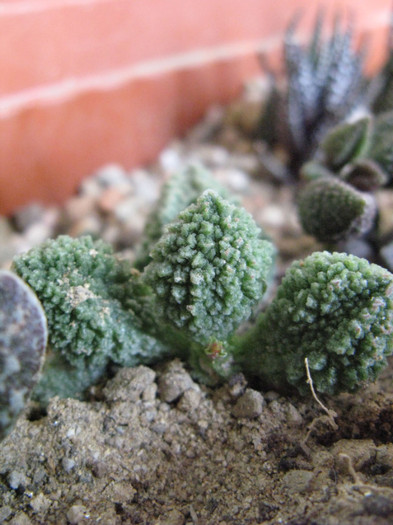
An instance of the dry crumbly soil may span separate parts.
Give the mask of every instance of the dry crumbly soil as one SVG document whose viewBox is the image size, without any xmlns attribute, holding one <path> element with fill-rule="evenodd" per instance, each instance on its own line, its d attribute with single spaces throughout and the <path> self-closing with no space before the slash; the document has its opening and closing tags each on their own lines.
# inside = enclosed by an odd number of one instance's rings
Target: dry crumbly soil
<svg viewBox="0 0 393 525">
<path fill-rule="evenodd" d="M 181 361 L 176 360 L 149 368 L 122 369 L 101 385 L 92 388 L 85 401 L 53 398 L 45 412 L 32 403 L 0 448 L 0 523 L 16 525 L 43 524 L 89 524 L 224 525 L 228 524 L 364 525 L 393 523 L 393 387 L 391 366 L 378 382 L 352 395 L 347 394 L 322 400 L 336 415 L 330 419 L 313 397 L 286 397 L 247 381 L 242 375 L 234 376 L 228 384 L 213 389 L 195 383 Z M 58 233 L 99 233 L 130 257 L 148 211 L 157 195 L 159 173 L 161 182 L 168 172 L 190 160 L 200 160 L 211 168 L 218 179 L 240 195 L 245 206 L 273 238 L 279 250 L 277 282 L 290 261 L 319 248 L 313 240 L 303 235 L 297 222 L 292 188 L 276 185 L 260 168 L 256 146 L 245 138 L 255 116 L 255 100 L 251 97 L 222 112 L 214 111 L 182 141 L 176 142 L 165 151 L 150 172 L 138 172 L 127 180 L 112 168 L 85 182 L 80 192 L 60 210 L 44 210 L 31 207 L 12 219 L 19 229 L 16 234 L 4 221 L 0 223 L 0 236 L 8 235 L 2 258 Z"/>
<path fill-rule="evenodd" d="M 339 524 L 364 525 L 393 523 L 393 446 L 391 439 L 393 424 L 392 389 L 381 391 L 382 381 L 356 395 L 344 395 L 328 403 L 337 413 L 337 429 L 332 428 L 313 399 L 284 398 L 273 392 L 261 393 L 248 385 L 241 375 L 220 388 L 210 389 L 195 383 L 179 361 L 175 360 L 156 370 L 143 366 L 133 369 L 122 369 L 87 401 L 52 399 L 44 416 L 30 409 L 2 445 L 0 455 L 0 522 L 14 524 L 149 524 L 171 525 L 194 524 Z M 307 428 L 314 419 L 314 429 L 306 443 Z"/>
</svg>

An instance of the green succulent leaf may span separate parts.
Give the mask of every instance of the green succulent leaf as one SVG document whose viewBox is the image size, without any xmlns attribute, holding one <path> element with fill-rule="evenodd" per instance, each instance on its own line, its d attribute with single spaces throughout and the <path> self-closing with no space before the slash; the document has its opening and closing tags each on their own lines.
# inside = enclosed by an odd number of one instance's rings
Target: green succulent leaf
<svg viewBox="0 0 393 525">
<path fill-rule="evenodd" d="M 69 364 L 77 368 L 95 367 L 102 368 L 110 361 L 126 366 L 152 361 L 167 350 L 155 339 L 141 332 L 138 319 L 129 307 L 132 290 L 131 270 L 129 264 L 116 258 L 110 246 L 102 241 L 94 241 L 89 235 L 76 239 L 66 236 L 60 236 L 56 239 L 48 241 L 24 254 L 17 256 L 13 262 L 13 268 L 33 289 L 42 303 L 48 320 L 49 342 L 53 351 L 61 353 Z"/>
<path fill-rule="evenodd" d="M 361 235 L 371 230 L 376 213 L 376 207 L 374 199 L 370 194 L 361 192 L 349 185 L 333 177 L 327 177 L 318 179 L 307 184 L 298 197 L 298 210 L 300 221 L 305 232 L 315 237 L 322 242 L 336 242 Z"/>
<path fill-rule="evenodd" d="M 259 369 L 261 377 L 269 379 L 269 362 L 275 362 L 275 378 L 280 377 L 303 393 L 308 391 L 304 360 L 307 356 L 316 391 L 332 394 L 358 389 L 365 381 L 373 381 L 386 365 L 386 358 L 393 353 L 393 275 L 385 269 L 355 256 L 342 253 L 325 252 L 314 253 L 302 261 L 296 261 L 286 273 L 275 298 L 260 319 L 257 330 L 259 337 Z M 254 335 L 254 343 L 258 340 Z"/>
<path fill-rule="evenodd" d="M 144 278 L 156 294 L 159 317 L 165 322 L 189 334 L 191 340 L 206 346 L 213 340 L 226 340 L 239 324 L 250 316 L 253 307 L 259 302 L 267 287 L 267 280 L 271 272 L 274 249 L 271 243 L 260 238 L 260 231 L 249 214 L 243 209 L 230 203 L 211 190 L 207 190 L 191 205 L 178 215 L 177 219 L 168 225 L 162 237 L 156 244 L 151 253 L 153 261 L 145 268 Z"/>
<path fill-rule="evenodd" d="M 382 171 L 386 173 L 388 180 L 391 181 L 393 177 L 393 111 L 389 111 L 381 114 L 375 118 L 374 130 L 372 134 L 371 141 L 368 152 L 367 158 L 377 163 Z"/>
<path fill-rule="evenodd" d="M 312 160 L 307 162 L 301 167 L 300 174 L 301 179 L 305 181 L 312 181 L 323 177 L 325 178 L 330 177 L 334 177 L 335 175 L 334 173 L 319 162 L 315 160 Z"/>
<path fill-rule="evenodd" d="M 334 171 L 340 170 L 346 164 L 353 161 L 364 154 L 367 150 L 370 140 L 372 121 L 371 117 L 366 117 L 351 123 L 344 123 L 333 128 L 325 137 L 321 145 L 327 166 Z"/>
<path fill-rule="evenodd" d="M 200 164 L 195 163 L 188 166 L 184 169 L 177 172 L 164 184 L 159 200 L 155 208 L 148 218 L 136 259 L 135 264 L 137 268 L 142 269 L 151 261 L 150 252 L 154 245 L 162 235 L 165 225 L 173 221 L 180 212 L 193 202 L 207 189 L 212 189 L 216 191 L 225 198 L 231 199 L 229 192 L 214 179 L 209 171 Z"/>
</svg>

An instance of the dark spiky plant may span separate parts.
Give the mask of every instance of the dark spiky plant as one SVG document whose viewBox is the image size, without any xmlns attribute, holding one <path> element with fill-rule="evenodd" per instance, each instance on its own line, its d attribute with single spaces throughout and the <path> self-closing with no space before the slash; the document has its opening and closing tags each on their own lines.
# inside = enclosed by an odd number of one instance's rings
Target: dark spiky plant
<svg viewBox="0 0 393 525">
<path fill-rule="evenodd" d="M 337 17 L 330 38 L 324 39 L 322 35 L 324 16 L 320 13 L 316 21 L 310 41 L 304 45 L 299 44 L 295 39 L 298 17 L 293 20 L 286 32 L 284 47 L 284 55 L 286 79 L 286 87 L 282 92 L 275 81 L 261 119 L 259 130 L 260 136 L 270 144 L 282 143 L 288 152 L 290 173 L 296 178 L 299 167 L 312 156 L 318 144 L 328 129 L 342 121 L 361 108 L 366 102 L 368 92 L 366 79 L 363 74 L 364 48 L 355 50 L 353 46 L 353 28 L 349 23 L 344 29 L 342 23 Z"/>
<path fill-rule="evenodd" d="M 373 113 L 379 113 L 393 110 L 393 12 L 392 10 L 387 43 L 387 57 L 385 63 L 378 74 L 376 75 L 371 84 L 370 88 L 372 101 L 371 105 Z"/>
</svg>

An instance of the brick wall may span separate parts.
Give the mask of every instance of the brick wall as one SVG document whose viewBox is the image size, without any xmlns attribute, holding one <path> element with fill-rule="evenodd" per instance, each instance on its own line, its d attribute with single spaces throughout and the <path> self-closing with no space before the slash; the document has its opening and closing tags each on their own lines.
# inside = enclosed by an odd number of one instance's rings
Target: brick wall
<svg viewBox="0 0 393 525">
<path fill-rule="evenodd" d="M 105 162 L 119 162 L 128 168 L 151 161 L 169 140 L 200 119 L 211 103 L 227 103 L 239 93 L 244 80 L 260 72 L 256 55 L 259 50 L 277 54 L 287 22 L 299 8 L 304 8 L 301 29 L 306 33 L 319 5 L 323 5 L 331 15 L 339 8 L 354 13 L 357 26 L 372 36 L 371 68 L 381 61 L 381 51 L 391 7 L 391 0 L 96 0 L 2 0 L 0 8 L 0 212 L 7 213 L 29 201 L 60 202 L 74 192 L 81 179 Z"/>
</svg>

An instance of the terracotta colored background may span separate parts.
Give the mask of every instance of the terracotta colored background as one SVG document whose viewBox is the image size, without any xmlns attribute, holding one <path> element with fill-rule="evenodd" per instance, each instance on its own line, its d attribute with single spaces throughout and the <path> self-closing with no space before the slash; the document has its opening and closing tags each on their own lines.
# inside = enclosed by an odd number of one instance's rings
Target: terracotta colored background
<svg viewBox="0 0 393 525">
<path fill-rule="evenodd" d="M 129 168 L 151 161 L 168 142 L 202 117 L 211 103 L 226 103 L 239 94 L 244 80 L 260 73 L 256 52 L 261 51 L 278 56 L 284 30 L 294 13 L 303 7 L 301 30 L 306 34 L 319 6 L 324 6 L 330 16 L 339 10 L 353 16 L 362 33 L 372 36 L 369 67 L 374 68 L 381 62 L 392 0 L 87 0 L 2 0 L 0 8 L 0 213 L 9 213 L 17 207 L 31 201 L 60 202 L 74 192 L 80 180 L 106 162 L 118 162 Z"/>
</svg>

